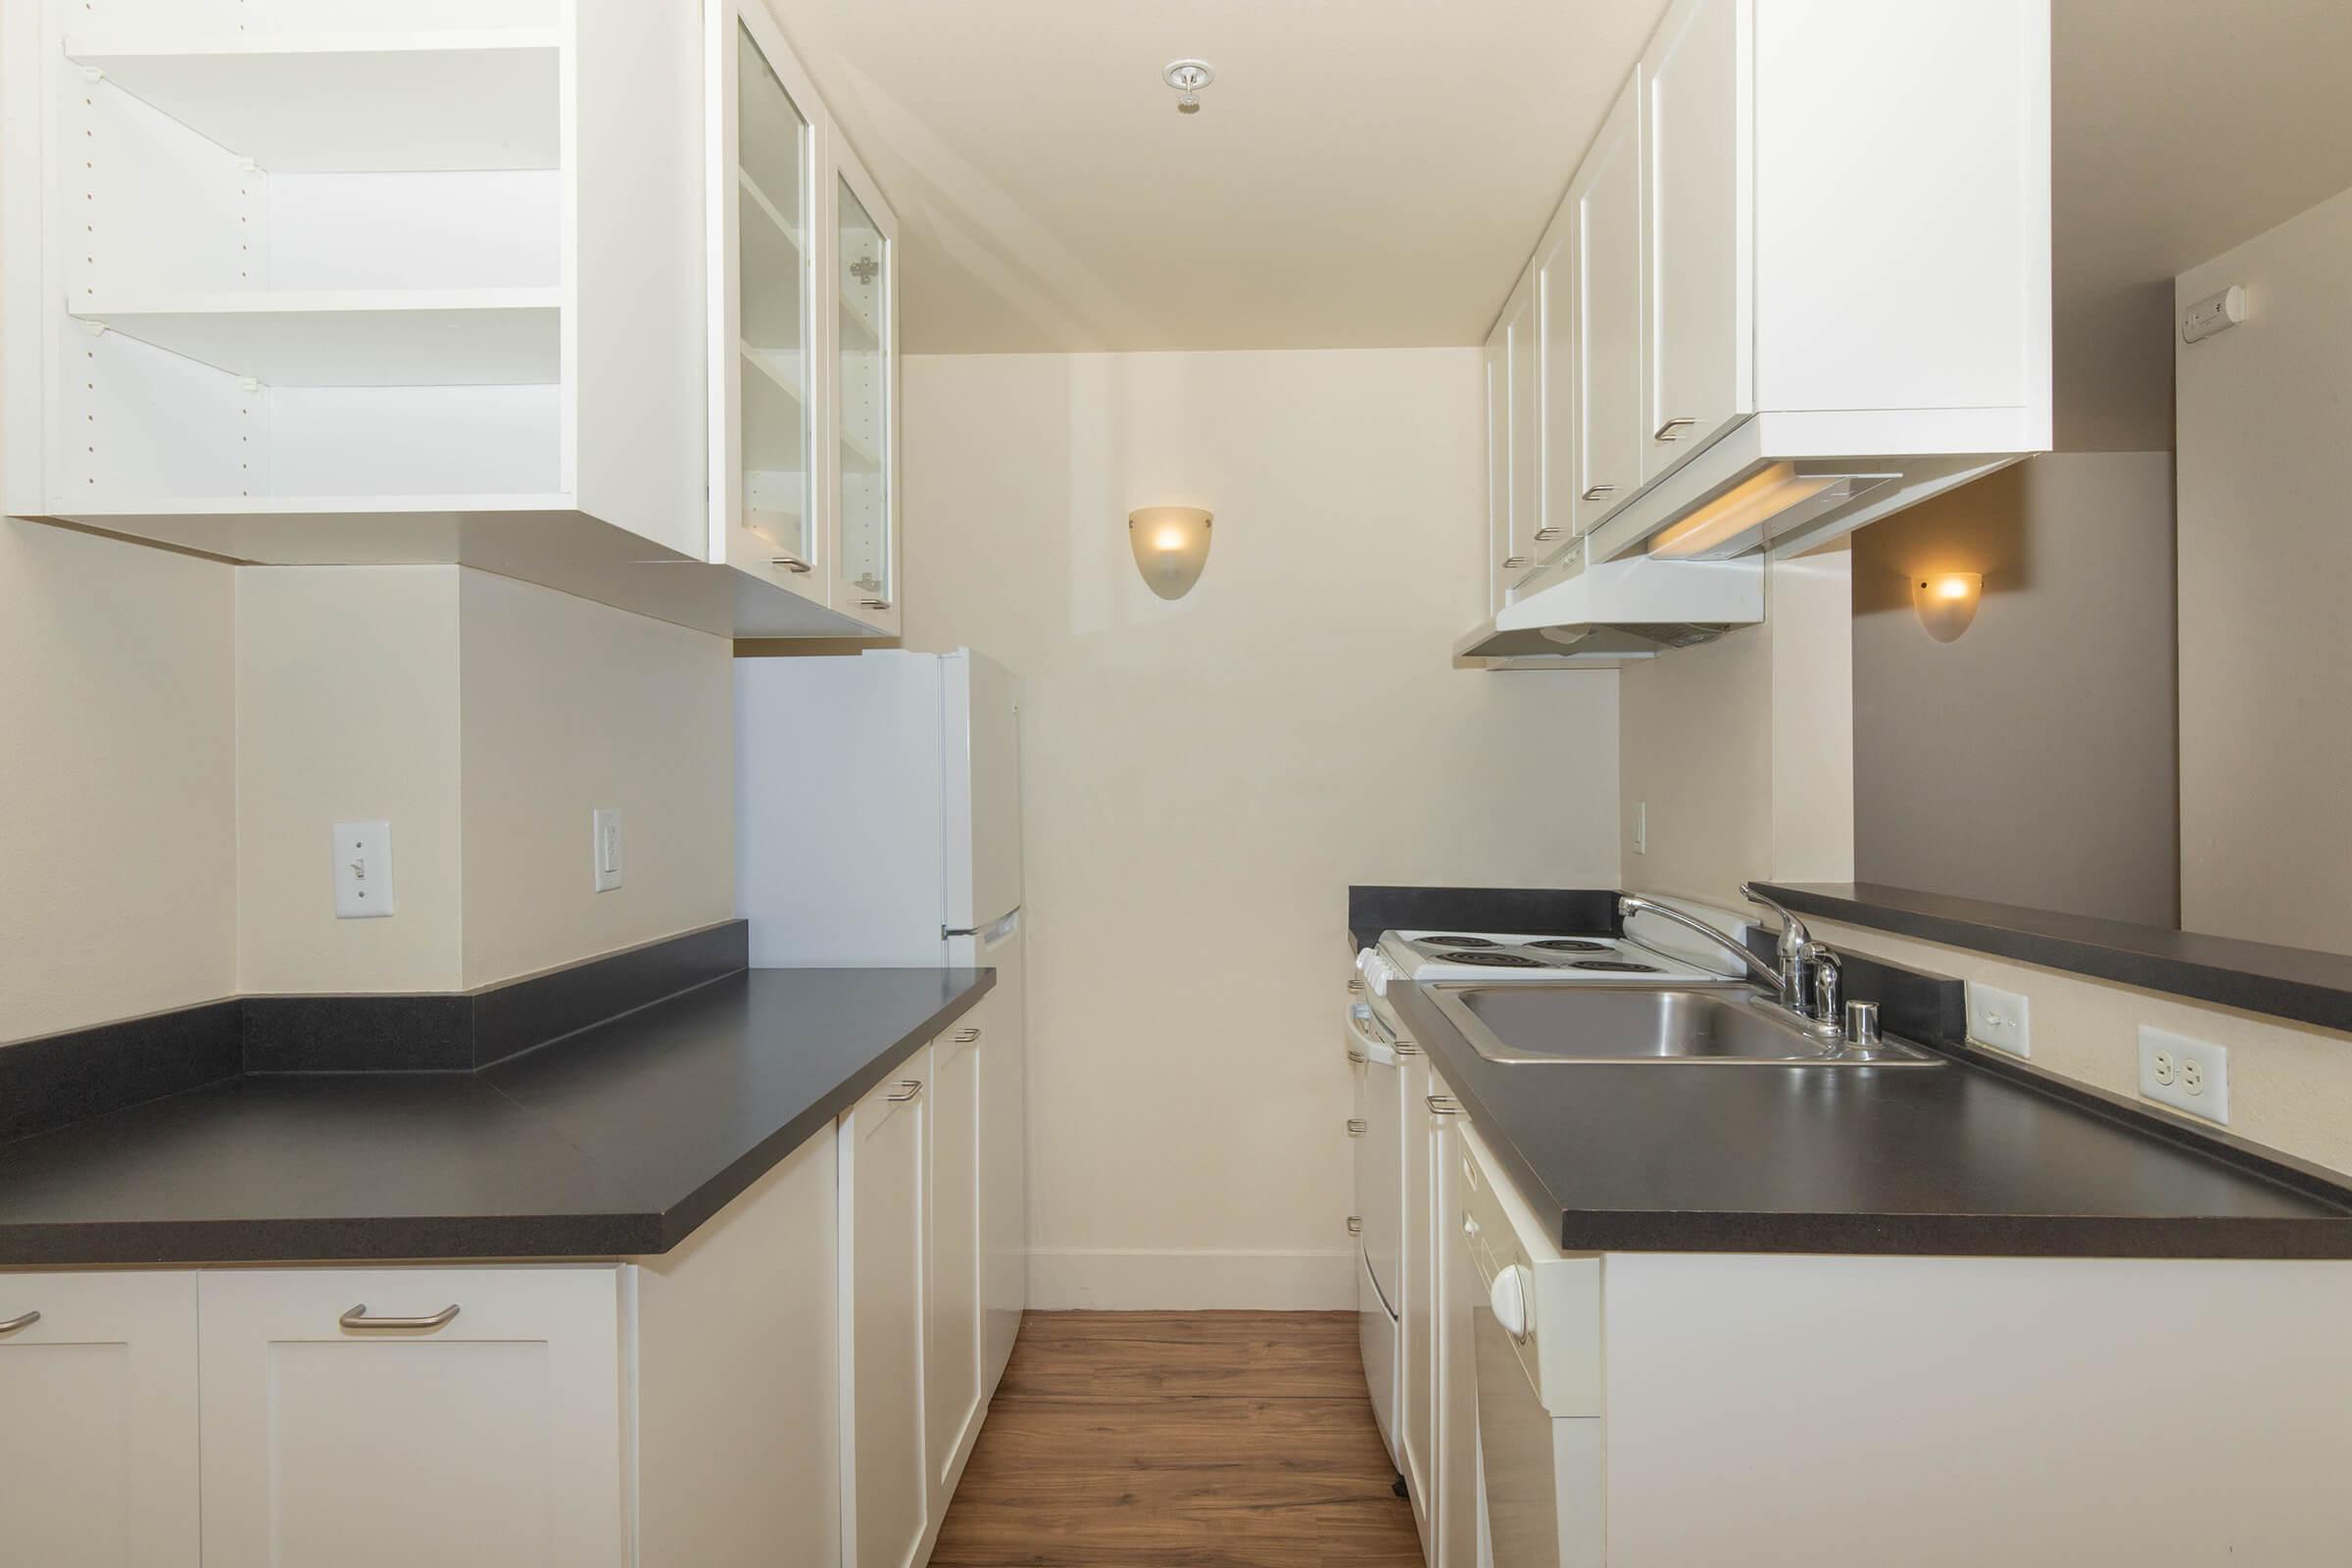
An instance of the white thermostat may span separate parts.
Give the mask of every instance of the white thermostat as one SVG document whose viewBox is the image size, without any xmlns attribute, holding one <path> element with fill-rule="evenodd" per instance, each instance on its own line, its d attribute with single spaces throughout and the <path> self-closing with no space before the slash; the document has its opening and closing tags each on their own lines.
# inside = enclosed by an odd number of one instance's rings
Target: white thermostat
<svg viewBox="0 0 2352 1568">
<path fill-rule="evenodd" d="M 2243 322 L 2247 317 L 2247 294 L 2243 286 L 2231 285 L 2224 290 L 2189 305 L 2181 314 L 2180 328 L 2183 343 L 2195 343 L 2216 335 Z"/>
</svg>

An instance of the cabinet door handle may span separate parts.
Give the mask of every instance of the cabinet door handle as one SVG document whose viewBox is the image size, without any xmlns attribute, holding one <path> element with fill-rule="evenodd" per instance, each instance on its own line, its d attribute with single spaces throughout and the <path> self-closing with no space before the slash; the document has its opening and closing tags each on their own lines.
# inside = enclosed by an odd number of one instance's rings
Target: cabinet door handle
<svg viewBox="0 0 2352 1568">
<path fill-rule="evenodd" d="M 1368 1120 L 1357 1118 L 1349 1118 L 1347 1123 L 1348 1137 L 1359 1137 L 1368 1132 Z"/>
<path fill-rule="evenodd" d="M 881 611 L 891 609 L 891 601 L 885 598 L 869 597 L 860 600 L 861 607 L 871 610 Z"/>
<path fill-rule="evenodd" d="M 1447 1095 L 1432 1094 L 1425 1097 L 1429 1111 L 1435 1115 L 1457 1115 L 1461 1113 L 1461 1106 L 1458 1101 Z"/>
<path fill-rule="evenodd" d="M 890 1094 L 885 1097 L 887 1103 L 901 1103 L 912 1101 L 922 1092 L 923 1084 L 921 1080 L 902 1080 L 898 1092 Z"/>
<path fill-rule="evenodd" d="M 454 1303 L 429 1316 L 369 1316 L 363 1302 L 352 1307 L 338 1318 L 339 1327 L 349 1330 L 389 1330 L 429 1331 L 441 1329 L 459 1315 L 460 1307 Z"/>
<path fill-rule="evenodd" d="M 1588 501 L 1595 501 L 1614 492 L 1615 486 L 1608 484 L 1594 484 L 1581 492 L 1581 499 Z"/>
<path fill-rule="evenodd" d="M 1514 569 L 1524 567 L 1530 564 L 1530 559 L 1523 556 L 1506 557 L 1502 564 L 1505 569 Z"/>
<path fill-rule="evenodd" d="M 1413 1056 L 1421 1054 L 1421 1049 L 1416 1045 L 1399 1040 L 1392 1045 L 1396 1054 L 1400 1057 Z"/>
<path fill-rule="evenodd" d="M 813 570 L 810 563 L 798 557 L 786 554 L 772 558 L 772 565 L 796 574 L 806 574 Z"/>
<path fill-rule="evenodd" d="M 953 1038 L 956 1043 L 970 1043 L 978 1040 L 981 1036 L 982 1032 L 980 1028 L 973 1026 L 956 1029 Z"/>
<path fill-rule="evenodd" d="M 1347 1232 L 1352 1236 L 1360 1236 L 1362 1229 L 1362 1219 L 1357 1216 L 1349 1216 L 1347 1220 Z"/>
<path fill-rule="evenodd" d="M 37 1310 L 29 1310 L 14 1318 L 0 1322 L 0 1335 L 10 1334 L 31 1326 L 39 1321 L 42 1314 Z"/>
<path fill-rule="evenodd" d="M 1364 1053 L 1351 1048 L 1347 1051 L 1348 1060 L 1353 1064 L 1365 1064 L 1368 1058 Z"/>
<path fill-rule="evenodd" d="M 1560 536 L 1561 530 L 1556 527 L 1546 526 L 1536 529 L 1533 537 L 1539 541 L 1548 541 L 1553 540 Z"/>
<path fill-rule="evenodd" d="M 1360 977 L 1351 979 L 1348 983 L 1347 990 L 1349 995 L 1361 995 L 1364 989 L 1364 983 Z"/>
<path fill-rule="evenodd" d="M 1653 433 L 1653 441 L 1668 442 L 1678 439 L 1678 432 L 1683 429 L 1694 427 L 1697 421 L 1694 417 L 1675 417 L 1664 421 Z"/>
</svg>

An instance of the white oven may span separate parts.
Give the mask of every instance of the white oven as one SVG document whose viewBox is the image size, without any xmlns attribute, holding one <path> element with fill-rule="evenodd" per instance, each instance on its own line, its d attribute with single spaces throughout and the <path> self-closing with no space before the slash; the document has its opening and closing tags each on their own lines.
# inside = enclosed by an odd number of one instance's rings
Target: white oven
<svg viewBox="0 0 2352 1568">
<path fill-rule="evenodd" d="M 1359 1242 L 1357 1276 L 1361 1352 L 1376 1419 L 1393 1461 L 1396 1455 L 1402 1208 L 1402 1085 L 1396 1053 L 1402 1031 L 1385 1005 L 1367 997 L 1349 1001 L 1346 1027 L 1348 1054 L 1356 1089 L 1353 1133 L 1355 1215 Z"/>
</svg>

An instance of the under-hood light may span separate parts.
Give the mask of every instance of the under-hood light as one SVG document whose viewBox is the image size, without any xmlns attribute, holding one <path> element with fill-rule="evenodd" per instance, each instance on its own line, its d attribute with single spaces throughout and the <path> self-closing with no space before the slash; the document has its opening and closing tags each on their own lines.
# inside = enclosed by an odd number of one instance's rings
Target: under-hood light
<svg viewBox="0 0 2352 1568">
<path fill-rule="evenodd" d="M 1800 475 L 1791 462 L 1777 463 L 1727 490 L 1649 539 L 1648 554 L 1671 559 L 1703 558 L 1753 532 L 1759 544 L 1770 519 L 1846 480 L 1840 475 Z"/>
</svg>

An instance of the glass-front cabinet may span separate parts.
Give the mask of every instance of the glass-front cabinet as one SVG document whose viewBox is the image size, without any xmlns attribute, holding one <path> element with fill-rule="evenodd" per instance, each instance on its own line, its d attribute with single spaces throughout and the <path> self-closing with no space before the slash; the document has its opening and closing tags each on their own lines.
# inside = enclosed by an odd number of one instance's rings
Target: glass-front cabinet
<svg viewBox="0 0 2352 1568">
<path fill-rule="evenodd" d="M 896 220 L 801 69 L 762 0 L 718 0 L 706 37 L 713 113 L 710 129 L 710 557 L 790 592 L 808 610 L 767 616 L 777 629 L 753 635 L 892 636 L 899 630 Z"/>
<path fill-rule="evenodd" d="M 846 145 L 836 143 L 833 187 L 834 371 L 833 504 L 836 517 L 834 608 L 883 631 L 899 630 L 898 553 L 897 262 L 895 219 Z"/>
</svg>

